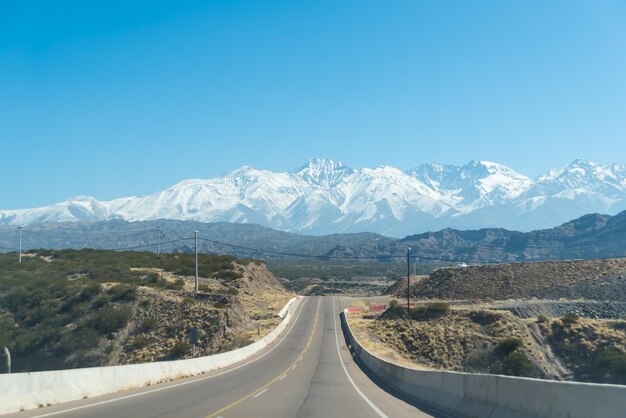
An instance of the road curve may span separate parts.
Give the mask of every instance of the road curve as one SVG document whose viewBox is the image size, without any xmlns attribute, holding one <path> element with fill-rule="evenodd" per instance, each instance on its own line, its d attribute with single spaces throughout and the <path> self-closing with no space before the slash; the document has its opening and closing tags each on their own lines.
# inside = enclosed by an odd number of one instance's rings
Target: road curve
<svg viewBox="0 0 626 418">
<path fill-rule="evenodd" d="M 340 299 L 335 297 L 310 297 L 304 299 L 295 314 L 294 320 L 283 334 L 275 342 L 252 358 L 226 368 L 199 376 L 133 390 L 7 415 L 11 417 L 107 417 L 196 417 L 200 418 L 237 417 L 423 417 L 429 416 L 412 405 L 391 395 L 372 382 L 354 362 L 346 346 L 339 322 Z"/>
</svg>

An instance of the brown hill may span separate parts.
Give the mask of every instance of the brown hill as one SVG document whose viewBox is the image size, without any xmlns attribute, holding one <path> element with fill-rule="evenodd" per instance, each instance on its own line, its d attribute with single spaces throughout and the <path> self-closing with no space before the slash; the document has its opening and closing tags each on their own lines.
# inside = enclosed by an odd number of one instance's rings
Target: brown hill
<svg viewBox="0 0 626 418">
<path fill-rule="evenodd" d="M 495 300 L 533 298 L 556 299 L 580 299 L 626 301 L 626 258 L 608 259 L 502 264 L 438 269 L 429 276 L 417 281 L 411 287 L 412 297 L 424 299 L 488 299 Z M 399 284 L 391 289 L 389 294 L 399 297 L 406 297 L 406 278 Z"/>
</svg>

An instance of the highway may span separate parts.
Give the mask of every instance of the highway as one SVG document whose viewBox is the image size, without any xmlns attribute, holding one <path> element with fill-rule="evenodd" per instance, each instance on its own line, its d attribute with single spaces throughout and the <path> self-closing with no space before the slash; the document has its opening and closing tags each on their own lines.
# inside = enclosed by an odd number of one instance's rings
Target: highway
<svg viewBox="0 0 626 418">
<path fill-rule="evenodd" d="M 348 303 L 340 297 L 308 297 L 301 302 L 290 325 L 275 342 L 258 354 L 238 364 L 202 375 L 138 389 L 6 415 L 12 417 L 42 417 L 46 416 L 65 417 L 190 417 L 209 418 L 224 417 L 419 417 L 436 416 L 424 413 L 415 406 L 395 397 L 378 386 L 355 364 L 346 346 L 339 322 L 338 312 Z"/>
</svg>

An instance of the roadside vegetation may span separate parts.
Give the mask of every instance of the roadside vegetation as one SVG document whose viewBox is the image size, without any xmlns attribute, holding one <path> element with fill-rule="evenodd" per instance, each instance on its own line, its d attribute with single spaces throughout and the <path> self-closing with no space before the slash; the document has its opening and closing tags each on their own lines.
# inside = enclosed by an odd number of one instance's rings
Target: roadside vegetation
<svg viewBox="0 0 626 418">
<path fill-rule="evenodd" d="M 191 287 L 190 276 L 194 274 L 194 257 L 190 254 L 163 254 L 158 257 L 152 252 L 121 252 L 98 250 L 36 250 L 25 254 L 20 265 L 15 254 L 0 254 L 0 346 L 7 346 L 12 354 L 14 372 L 91 366 L 129 362 L 140 359 L 145 361 L 172 358 L 188 354 L 184 342 L 187 330 L 182 323 L 204 323 L 205 350 L 219 350 L 221 344 L 232 343 L 213 338 L 225 313 L 224 309 L 234 307 L 244 269 L 235 257 L 199 254 L 199 270 L 201 277 L 212 280 L 216 295 L 197 302 L 190 298 L 193 307 L 185 305 L 185 286 Z M 167 334 L 174 342 L 166 355 L 154 350 L 147 350 L 143 356 L 136 357 L 135 351 L 158 345 L 159 339 Z M 181 328 L 170 327 L 169 320 L 181 323 Z M 246 323 L 243 313 L 241 323 Z"/>
<path fill-rule="evenodd" d="M 559 318 L 543 320 L 539 323 L 553 349 L 573 371 L 576 379 L 581 381 L 620 384 L 626 384 L 626 320 L 597 320 L 579 317 L 572 313 Z"/>
</svg>

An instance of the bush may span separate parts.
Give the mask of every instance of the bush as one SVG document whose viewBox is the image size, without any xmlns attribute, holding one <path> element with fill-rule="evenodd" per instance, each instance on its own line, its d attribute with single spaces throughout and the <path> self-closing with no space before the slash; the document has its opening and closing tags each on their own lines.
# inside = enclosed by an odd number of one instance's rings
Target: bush
<svg viewBox="0 0 626 418">
<path fill-rule="evenodd" d="M 411 311 L 411 316 L 416 319 L 421 320 L 427 320 L 437 318 L 447 314 L 450 310 L 449 304 L 442 302 L 433 302 L 427 304 L 424 306 L 418 306 Z"/>
<path fill-rule="evenodd" d="M 496 347 L 496 353 L 503 357 L 507 356 L 519 348 L 523 346 L 521 339 L 514 337 L 510 337 L 499 341 Z"/>
<path fill-rule="evenodd" d="M 605 383 L 626 384 L 626 354 L 613 347 L 602 347 L 597 349 L 592 353 L 589 368 L 589 375 L 595 379 Z"/>
<path fill-rule="evenodd" d="M 399 304 L 399 302 L 397 300 L 393 299 L 389 301 L 389 307 L 392 308 L 396 308 Z"/>
<path fill-rule="evenodd" d="M 237 295 L 239 294 L 239 290 L 238 289 L 233 287 L 229 287 L 226 292 L 227 294 L 232 295 Z"/>
<path fill-rule="evenodd" d="M 99 309 L 109 304 L 111 300 L 109 296 L 105 295 L 102 295 L 98 297 L 92 302 L 92 308 L 97 309 Z"/>
<path fill-rule="evenodd" d="M 174 359 L 181 358 L 191 350 L 191 346 L 189 343 L 182 341 L 178 341 L 180 342 L 176 342 L 174 346 L 170 350 L 169 354 L 169 358 Z"/>
<path fill-rule="evenodd" d="M 140 336 L 136 336 L 133 340 L 132 345 L 134 349 L 140 349 L 146 347 L 149 343 L 149 339 L 148 337 L 143 335 L 138 335 Z"/>
<path fill-rule="evenodd" d="M 117 284 L 109 289 L 108 293 L 113 300 L 120 301 L 127 300 L 125 301 L 136 300 L 136 288 L 132 286 L 124 284 Z"/>
<path fill-rule="evenodd" d="M 147 318 L 146 318 L 142 321 L 141 328 L 144 332 L 148 332 L 156 328 L 157 322 L 155 318 L 149 317 Z"/>
<path fill-rule="evenodd" d="M 100 293 L 100 288 L 101 288 L 100 284 L 96 282 L 91 282 L 93 283 L 89 283 L 86 287 L 84 287 L 80 295 L 80 300 L 83 302 L 91 300 L 93 298 Z"/>
<path fill-rule="evenodd" d="M 518 350 L 512 352 L 505 357 L 503 361 L 503 372 L 508 375 L 530 377 L 535 374 L 535 368 L 533 364 L 528 357 L 523 351 Z"/>
<path fill-rule="evenodd" d="M 496 322 L 500 316 L 500 314 L 484 310 L 482 310 L 475 312 L 470 313 L 470 319 L 475 323 L 482 325 L 488 325 L 492 324 Z"/>
<path fill-rule="evenodd" d="M 570 312 L 563 316 L 562 319 L 563 324 L 567 325 L 571 325 L 578 322 L 579 318 L 580 317 L 576 314 L 572 312 Z"/>
<path fill-rule="evenodd" d="M 87 325 L 94 330 L 104 334 L 107 334 L 118 330 L 126 325 L 131 317 L 131 313 L 130 309 L 123 307 L 106 306 L 98 311 L 87 321 Z"/>
<path fill-rule="evenodd" d="M 444 302 L 431 302 L 433 303 L 428 303 L 427 306 L 428 311 L 435 313 L 444 314 L 450 311 L 450 305 Z"/>
<path fill-rule="evenodd" d="M 548 317 L 544 315 L 539 315 L 537 318 L 536 322 L 539 323 L 548 323 L 549 321 Z"/>
<path fill-rule="evenodd" d="M 185 283 L 185 281 L 181 278 L 177 278 L 174 283 L 168 282 L 167 283 L 165 287 L 166 287 L 166 289 L 176 290 L 180 290 L 184 287 Z"/>
</svg>

